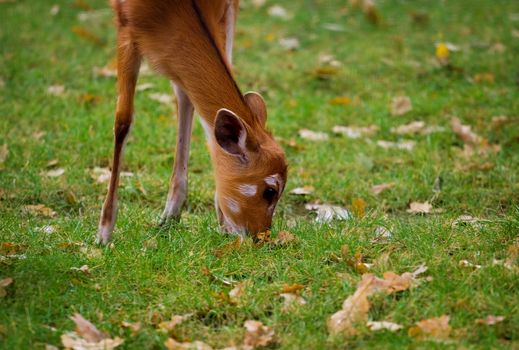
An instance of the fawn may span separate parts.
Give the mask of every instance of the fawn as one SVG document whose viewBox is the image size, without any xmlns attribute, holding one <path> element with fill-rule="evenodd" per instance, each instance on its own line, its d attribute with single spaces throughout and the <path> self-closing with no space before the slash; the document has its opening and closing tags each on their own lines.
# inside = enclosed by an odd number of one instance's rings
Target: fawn
<svg viewBox="0 0 519 350">
<path fill-rule="evenodd" d="M 287 181 L 287 168 L 284 152 L 265 127 L 267 115 L 265 103 L 259 93 L 249 92 L 243 96 L 231 73 L 233 37 L 239 0 L 111 0 L 115 12 L 117 28 L 117 84 L 118 94 L 114 130 L 114 148 L 112 172 L 107 195 L 102 209 L 98 233 L 98 242 L 105 243 L 110 242 L 115 223 L 117 208 L 117 191 L 123 148 L 133 120 L 135 88 L 142 57 L 145 57 L 154 69 L 172 81 L 177 100 L 178 129 L 176 153 L 167 201 L 160 222 L 165 223 L 172 219 L 178 219 L 187 195 L 188 182 L 187 177 L 189 151 L 194 109 L 199 113 L 206 135 L 214 171 L 216 188 L 215 205 L 221 230 L 242 235 L 264 231 L 270 227 L 274 210 Z"/>
</svg>

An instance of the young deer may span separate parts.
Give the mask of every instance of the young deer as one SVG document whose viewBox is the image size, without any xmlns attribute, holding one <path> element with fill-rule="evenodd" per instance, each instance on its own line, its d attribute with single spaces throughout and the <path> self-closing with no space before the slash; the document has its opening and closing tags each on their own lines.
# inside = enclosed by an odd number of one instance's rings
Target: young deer
<svg viewBox="0 0 519 350">
<path fill-rule="evenodd" d="M 201 121 L 207 136 L 216 181 L 215 205 L 220 226 L 225 231 L 239 234 L 254 233 L 268 229 L 271 224 L 273 212 L 286 183 L 287 167 L 283 151 L 265 127 L 267 117 L 265 104 L 261 96 L 253 91 L 242 95 L 231 73 L 232 50 L 235 21 L 238 8 L 238 0 L 112 0 L 118 29 L 118 96 L 114 130 L 115 141 L 112 174 L 106 199 L 103 206 L 99 225 L 98 240 L 103 243 L 110 241 L 115 222 L 117 207 L 117 192 L 123 147 L 131 126 L 134 111 L 133 104 L 135 88 L 142 57 L 146 58 L 152 67 L 172 81 L 177 99 L 178 121 L 178 131 L 175 162 L 168 195 L 160 223 L 179 218 L 187 194 L 187 170 L 194 108 L 201 116 Z"/>
</svg>

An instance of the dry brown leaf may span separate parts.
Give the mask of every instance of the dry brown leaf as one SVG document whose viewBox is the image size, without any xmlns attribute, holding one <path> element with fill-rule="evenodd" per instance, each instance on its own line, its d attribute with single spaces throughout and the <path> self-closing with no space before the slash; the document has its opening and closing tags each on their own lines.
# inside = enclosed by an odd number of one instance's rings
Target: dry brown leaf
<svg viewBox="0 0 519 350">
<path fill-rule="evenodd" d="M 83 265 L 79 268 L 75 267 L 70 268 L 71 272 L 72 271 L 80 272 L 86 275 L 90 274 L 89 266 L 87 265 Z"/>
<path fill-rule="evenodd" d="M 313 74 L 317 79 L 324 80 L 328 80 L 335 76 L 339 73 L 339 71 L 338 67 L 328 66 L 321 66 L 323 67 L 319 67 L 314 70 Z"/>
<path fill-rule="evenodd" d="M 338 96 L 329 101 L 330 104 L 333 105 L 351 105 L 352 101 L 352 99 L 348 97 L 344 96 Z"/>
<path fill-rule="evenodd" d="M 302 186 L 304 187 L 300 187 L 292 189 L 289 193 L 291 194 L 298 195 L 307 195 L 313 193 L 315 189 L 313 186 Z"/>
<path fill-rule="evenodd" d="M 213 348 L 207 344 L 203 342 L 199 341 L 195 341 L 191 343 L 189 342 L 183 342 L 181 343 L 172 338 L 168 338 L 165 342 L 164 344 L 168 350 L 213 350 Z"/>
<path fill-rule="evenodd" d="M 382 192 L 395 186 L 395 183 L 382 183 L 384 184 L 375 185 L 371 187 L 371 192 L 376 195 L 380 194 Z"/>
<path fill-rule="evenodd" d="M 341 207 L 328 204 L 314 204 L 310 203 L 305 205 L 305 209 L 312 211 L 316 211 L 317 213 L 316 222 L 321 223 L 327 223 L 333 220 L 347 220 L 351 218 L 350 212 L 346 209 Z"/>
<path fill-rule="evenodd" d="M 285 38 L 280 38 L 279 41 L 280 46 L 285 49 L 291 51 L 293 51 L 299 48 L 300 47 L 300 43 L 298 39 L 294 37 L 289 37 Z"/>
<path fill-rule="evenodd" d="M 153 100 L 169 106 L 173 105 L 173 100 L 172 95 L 168 94 L 160 93 L 152 93 L 148 94 L 148 97 Z"/>
<path fill-rule="evenodd" d="M 372 125 L 365 127 L 335 125 L 332 130 L 335 134 L 339 134 L 344 135 L 352 139 L 357 139 L 364 136 L 369 136 L 375 134 L 379 129 L 379 127 L 375 125 Z"/>
<path fill-rule="evenodd" d="M 49 14 L 52 16 L 56 16 L 60 11 L 60 6 L 56 4 L 54 5 L 53 5 L 49 11 Z"/>
<path fill-rule="evenodd" d="M 361 198 L 355 198 L 353 199 L 352 200 L 352 204 L 351 209 L 352 207 L 352 212 L 359 218 L 363 218 L 365 215 L 365 210 L 367 205 L 365 201 Z"/>
<path fill-rule="evenodd" d="M 107 168 L 94 167 L 90 172 L 91 178 L 96 181 L 94 182 L 101 183 L 106 183 L 110 181 L 111 175 L 111 170 Z M 122 172 L 124 171 L 120 172 L 120 177 L 130 177 L 134 176 L 134 174 L 130 172 Z"/>
<path fill-rule="evenodd" d="M 7 144 L 2 144 L 4 145 L 0 146 L 0 164 L 3 164 L 6 160 L 9 152 Z"/>
<path fill-rule="evenodd" d="M 283 293 L 279 295 L 284 299 L 282 310 L 283 312 L 287 312 L 291 310 L 293 307 L 305 305 L 307 303 L 305 299 L 302 297 L 296 294 L 292 293 Z"/>
<path fill-rule="evenodd" d="M 409 206 L 409 209 L 405 210 L 409 213 L 416 214 L 426 214 L 431 213 L 432 207 L 431 203 L 425 202 L 424 203 L 418 202 L 411 202 Z"/>
<path fill-rule="evenodd" d="M 245 290 L 248 284 L 248 280 L 243 282 L 239 283 L 228 293 L 230 301 L 235 304 L 238 304 L 245 292 Z"/>
<path fill-rule="evenodd" d="M 117 336 L 113 339 L 109 338 L 103 339 L 98 342 L 91 342 L 81 337 L 75 332 L 69 332 L 61 335 L 61 340 L 63 345 L 66 349 L 81 350 L 110 350 L 115 348 L 122 344 L 125 341 Z"/>
<path fill-rule="evenodd" d="M 76 332 L 78 336 L 84 338 L 86 341 L 95 343 L 107 338 L 107 335 L 99 331 L 90 321 L 86 320 L 83 316 L 78 313 L 77 312 L 74 316 L 70 317 L 74 322 L 76 326 L 75 332 Z"/>
<path fill-rule="evenodd" d="M 92 71 L 94 76 L 97 77 L 117 77 L 117 68 L 111 65 L 107 65 L 109 66 L 99 67 L 93 67 Z"/>
<path fill-rule="evenodd" d="M 403 326 L 392 322 L 384 321 L 368 321 L 367 324 L 368 328 L 372 331 L 387 330 L 394 332 L 403 328 Z"/>
<path fill-rule="evenodd" d="M 274 334 L 274 330 L 267 326 L 263 325 L 263 323 L 259 321 L 251 320 L 247 320 L 244 324 L 246 331 L 244 338 L 244 345 L 249 346 L 256 347 L 267 346 L 268 344 L 273 342 L 275 333 Z"/>
<path fill-rule="evenodd" d="M 286 284 L 284 285 L 283 286 L 282 293 L 294 293 L 305 288 L 305 286 L 301 284 L 294 284 L 290 285 Z"/>
<path fill-rule="evenodd" d="M 465 125 L 461 123 L 460 119 L 455 117 L 451 120 L 451 124 L 453 132 L 461 138 L 464 143 L 472 146 L 476 146 L 482 143 L 483 139 L 478 135 L 471 131 L 471 126 Z"/>
<path fill-rule="evenodd" d="M 237 236 L 232 242 L 225 244 L 214 251 L 214 255 L 217 257 L 222 257 L 222 256 L 231 252 L 237 250 L 242 246 L 243 240 L 241 236 Z"/>
<path fill-rule="evenodd" d="M 122 327 L 130 330 L 132 334 L 132 336 L 136 336 L 140 330 L 142 326 L 142 325 L 140 321 L 136 322 L 131 322 L 123 321 L 121 324 Z"/>
<path fill-rule="evenodd" d="M 388 141 L 382 140 L 378 140 L 377 143 L 378 146 L 383 148 L 386 149 L 392 149 L 394 148 L 404 150 L 411 151 L 415 148 L 416 142 L 411 140 L 405 141 L 401 140 L 397 142 Z"/>
<path fill-rule="evenodd" d="M 51 170 L 47 172 L 46 171 L 46 176 L 51 177 L 57 177 L 62 176 L 65 172 L 66 171 L 62 168 L 58 168 L 56 169 Z"/>
<path fill-rule="evenodd" d="M 302 129 L 300 130 L 299 131 L 299 136 L 304 139 L 306 139 L 312 141 L 325 141 L 329 139 L 329 137 L 327 133 L 314 131 L 307 129 Z"/>
<path fill-rule="evenodd" d="M 390 240 L 392 237 L 392 233 L 386 228 L 382 226 L 377 226 L 374 232 L 375 233 L 374 242 L 382 242 Z"/>
<path fill-rule="evenodd" d="M 6 288 L 13 283 L 13 278 L 8 277 L 1 280 L 0 281 L 0 298 L 2 298 L 6 296 L 7 295 Z"/>
<path fill-rule="evenodd" d="M 449 337 L 451 330 L 449 323 L 450 317 L 447 315 L 442 315 L 442 316 L 434 318 L 423 320 L 416 323 L 416 326 L 412 327 L 408 330 L 408 335 L 420 339 L 427 339 L 439 341 L 445 340 Z"/>
<path fill-rule="evenodd" d="M 42 216 L 51 218 L 56 216 L 57 214 L 55 211 L 48 207 L 42 204 L 39 204 L 35 205 L 25 205 L 24 208 L 26 211 L 35 216 Z"/>
<path fill-rule="evenodd" d="M 391 114 L 395 116 L 398 116 L 403 115 L 407 113 L 412 110 L 412 106 L 411 99 L 407 96 L 397 96 L 392 99 L 391 110 Z"/>
<path fill-rule="evenodd" d="M 293 234 L 287 231 L 283 230 L 284 231 L 280 231 L 277 236 L 272 242 L 275 245 L 279 245 L 281 246 L 286 245 L 294 241 L 296 238 Z"/>
<path fill-rule="evenodd" d="M 460 260 L 458 264 L 460 267 L 467 268 L 479 269 L 483 267 L 480 265 L 474 264 L 472 263 L 467 260 Z"/>
<path fill-rule="evenodd" d="M 160 322 L 158 326 L 160 330 L 167 331 L 165 332 L 171 333 L 175 328 L 178 325 L 190 318 L 194 314 L 187 314 L 183 315 L 172 315 L 171 320 L 162 322 Z"/>
<path fill-rule="evenodd" d="M 419 133 L 424 130 L 426 126 L 425 122 L 421 121 L 414 121 L 407 124 L 401 125 L 395 128 L 391 128 L 390 131 L 395 134 L 402 135 L 415 134 Z"/>
<path fill-rule="evenodd" d="M 24 251 L 28 248 L 28 245 L 24 244 L 15 243 L 7 242 L 2 242 L 0 246 L 0 253 L 4 255 L 10 256 L 11 255 L 16 255 Z"/>
<path fill-rule="evenodd" d="M 504 321 L 505 317 L 504 316 L 500 316 L 488 315 L 486 318 L 482 319 L 477 319 L 475 320 L 475 324 L 484 325 L 494 325 L 497 323 Z"/>
<path fill-rule="evenodd" d="M 351 336 L 357 333 L 355 326 L 359 322 L 363 323 L 367 321 L 368 313 L 370 306 L 368 297 L 376 293 L 382 292 L 391 293 L 402 291 L 414 287 L 421 282 L 416 278 L 427 270 L 426 265 L 421 265 L 413 272 L 406 272 L 401 275 L 397 275 L 392 272 L 388 272 L 384 273 L 384 278 L 379 278 L 372 274 L 363 274 L 362 279 L 357 288 L 354 294 L 349 297 L 345 300 L 341 309 L 330 317 L 327 322 L 328 329 L 331 334 L 337 334 L 341 333 L 347 336 Z"/>
<path fill-rule="evenodd" d="M 65 92 L 65 87 L 62 85 L 52 85 L 47 88 L 47 92 L 49 95 L 58 96 L 62 96 Z"/>
<path fill-rule="evenodd" d="M 59 348 L 55 346 L 49 344 L 45 344 L 45 350 L 59 350 Z"/>
<path fill-rule="evenodd" d="M 495 81 L 495 77 L 493 73 L 487 73 L 481 73 L 474 75 L 474 77 L 473 78 L 476 83 L 488 83 L 493 84 Z"/>
<path fill-rule="evenodd" d="M 491 128 L 494 129 L 499 129 L 508 124 L 512 122 L 513 120 L 507 116 L 493 116 L 491 122 Z"/>
<path fill-rule="evenodd" d="M 279 5 L 272 5 L 268 10 L 268 12 L 269 16 L 283 19 L 287 19 L 290 17 L 288 13 L 285 8 Z"/>
</svg>

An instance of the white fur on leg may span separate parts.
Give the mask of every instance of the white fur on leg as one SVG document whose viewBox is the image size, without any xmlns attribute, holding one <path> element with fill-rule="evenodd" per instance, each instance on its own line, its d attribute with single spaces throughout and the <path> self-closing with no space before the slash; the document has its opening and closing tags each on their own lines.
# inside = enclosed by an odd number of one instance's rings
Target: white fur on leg
<svg viewBox="0 0 519 350">
<path fill-rule="evenodd" d="M 103 224 L 102 219 L 106 204 L 106 202 L 104 203 L 103 208 L 101 214 L 101 220 L 99 224 L 96 242 L 98 244 L 108 244 L 111 240 L 112 234 L 114 229 L 117 212 L 117 201 L 118 200 L 114 199 L 112 212 L 112 216 L 108 222 Z"/>
</svg>

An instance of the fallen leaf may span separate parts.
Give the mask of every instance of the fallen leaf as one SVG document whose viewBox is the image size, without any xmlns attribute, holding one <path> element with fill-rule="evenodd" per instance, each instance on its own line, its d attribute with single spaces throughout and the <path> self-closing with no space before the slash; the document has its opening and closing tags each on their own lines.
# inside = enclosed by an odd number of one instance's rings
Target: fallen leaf
<svg viewBox="0 0 519 350">
<path fill-rule="evenodd" d="M 102 340 L 107 338 L 107 335 L 99 331 L 91 322 L 86 319 L 80 314 L 76 313 L 74 316 L 70 317 L 74 322 L 76 326 L 75 333 L 80 337 L 89 342 L 96 343 Z M 66 344 L 63 345 L 67 346 Z"/>
<path fill-rule="evenodd" d="M 86 93 L 79 96 L 79 100 L 81 103 L 90 104 L 96 104 L 102 101 L 102 96 L 99 96 L 88 93 Z"/>
<path fill-rule="evenodd" d="M 327 80 L 338 74 L 339 70 L 338 67 L 330 66 L 321 66 L 323 67 L 319 67 L 314 70 L 313 75 L 317 78 L 321 80 Z"/>
<path fill-rule="evenodd" d="M 300 43 L 298 39 L 294 37 L 288 37 L 286 38 L 281 38 L 279 41 L 280 46 L 285 49 L 291 51 L 298 49 L 300 47 Z"/>
<path fill-rule="evenodd" d="M 7 144 L 2 144 L 4 145 L 0 146 L 0 164 L 3 164 L 6 160 L 9 152 Z"/>
<path fill-rule="evenodd" d="M 479 219 L 469 215 L 461 215 L 453 221 L 452 226 L 458 226 L 469 225 L 477 227 L 481 227 L 480 223 L 484 222 L 488 222 L 488 220 Z"/>
<path fill-rule="evenodd" d="M 337 206 L 326 204 L 310 204 L 305 204 L 305 208 L 308 210 L 317 212 L 316 222 L 321 223 L 327 223 L 333 220 L 347 220 L 351 218 L 351 214 L 347 209 Z"/>
<path fill-rule="evenodd" d="M 514 38 L 519 39 L 519 30 L 515 29 L 512 29 L 511 33 Z"/>
<path fill-rule="evenodd" d="M 51 218 L 56 216 L 57 214 L 55 211 L 48 207 L 42 204 L 38 204 L 36 205 L 25 205 L 24 208 L 27 211 L 31 214 L 35 216 L 42 216 Z"/>
<path fill-rule="evenodd" d="M 289 243 L 294 241 L 296 238 L 293 234 L 287 231 L 283 230 L 284 231 L 280 231 L 277 236 L 272 242 L 275 245 L 283 246 L 289 244 Z"/>
<path fill-rule="evenodd" d="M 402 141 L 394 142 L 382 140 L 377 140 L 377 145 L 385 149 L 392 149 L 394 148 L 403 150 L 412 151 L 417 143 L 414 141 Z"/>
<path fill-rule="evenodd" d="M 332 67 L 338 68 L 338 67 L 342 66 L 342 63 L 336 59 L 337 58 L 333 55 L 325 53 L 321 54 L 320 54 L 318 58 L 318 61 L 320 65 L 328 65 Z"/>
<path fill-rule="evenodd" d="M 45 350 L 59 350 L 58 347 L 48 344 L 45 344 Z"/>
<path fill-rule="evenodd" d="M 365 201 L 361 198 L 355 198 L 353 199 L 352 200 L 352 204 L 351 209 L 352 207 L 352 212 L 359 218 L 363 218 L 365 215 L 365 210 L 367 205 Z"/>
<path fill-rule="evenodd" d="M 403 326 L 392 322 L 384 321 L 368 321 L 367 324 L 368 328 L 372 331 L 387 330 L 394 332 L 403 328 Z"/>
<path fill-rule="evenodd" d="M 91 170 L 90 174 L 92 179 L 96 181 L 94 182 L 101 183 L 108 183 L 111 177 L 111 170 L 107 168 L 104 168 L 96 167 Z M 134 176 L 134 174 L 130 172 L 120 172 L 120 177 L 130 177 Z"/>
<path fill-rule="evenodd" d="M 461 124 L 461 121 L 455 117 L 451 122 L 453 132 L 459 137 L 460 137 L 465 144 L 463 153 L 466 157 L 471 156 L 474 152 L 474 148 L 478 149 L 479 154 L 486 154 L 490 152 L 497 153 L 500 149 L 500 145 L 491 145 L 483 138 L 476 134 L 471 130 L 471 126 Z"/>
<path fill-rule="evenodd" d="M 259 321 L 251 320 L 247 320 L 244 324 L 246 331 L 244 338 L 244 345 L 254 347 L 259 347 L 266 346 L 273 341 L 275 333 L 270 327 L 263 325 L 263 323 Z"/>
<path fill-rule="evenodd" d="M 53 5 L 49 11 L 49 14 L 52 16 L 56 16 L 60 11 L 60 6 L 56 4 L 54 5 Z"/>
<path fill-rule="evenodd" d="M 375 134 L 379 129 L 379 127 L 375 125 L 365 127 L 351 126 L 345 126 L 337 125 L 332 128 L 333 133 L 337 134 L 341 134 L 346 136 L 352 139 L 357 139 L 364 136 L 369 136 Z"/>
<path fill-rule="evenodd" d="M 183 343 L 178 342 L 172 338 L 168 338 L 165 342 L 164 344 L 168 350 L 213 350 L 213 348 L 207 344 L 203 342 L 199 341 L 195 341 L 191 343 L 189 342 L 181 342 Z"/>
<path fill-rule="evenodd" d="M 483 266 L 480 265 L 477 265 L 472 263 L 467 260 L 460 260 L 458 264 L 461 267 L 466 268 L 470 268 L 479 269 Z"/>
<path fill-rule="evenodd" d="M 36 230 L 39 232 L 46 234 L 52 234 L 56 232 L 57 230 L 56 226 L 50 225 L 44 225 L 46 226 L 38 227 Z"/>
<path fill-rule="evenodd" d="M 375 235 L 374 240 L 376 242 L 387 241 L 391 239 L 392 237 L 392 233 L 386 228 L 382 226 L 377 226 L 374 232 Z"/>
<path fill-rule="evenodd" d="M 87 265 L 82 265 L 82 266 L 78 268 L 76 267 L 71 267 L 70 269 L 71 271 L 75 271 L 80 272 L 86 275 L 90 274 L 89 266 Z"/>
<path fill-rule="evenodd" d="M 248 282 L 246 281 L 243 282 L 239 283 L 228 293 L 230 299 L 232 303 L 237 304 L 238 304 L 245 291 Z"/>
<path fill-rule="evenodd" d="M 222 257 L 222 256 L 231 252 L 239 249 L 243 243 L 243 239 L 239 236 L 237 236 L 232 242 L 225 244 L 214 251 L 214 255 L 217 257 Z"/>
<path fill-rule="evenodd" d="M 186 314 L 184 315 L 172 315 L 171 320 L 162 322 L 159 323 L 158 327 L 159 329 L 167 332 L 170 333 L 174 330 L 176 326 L 187 320 L 194 315 L 192 314 Z"/>
<path fill-rule="evenodd" d="M 313 193 L 315 189 L 313 186 L 302 186 L 304 187 L 300 187 L 292 189 L 289 193 L 291 194 L 298 195 L 307 195 Z"/>
<path fill-rule="evenodd" d="M 143 242 L 143 249 L 146 250 L 156 250 L 158 247 L 158 242 L 156 237 L 151 237 Z"/>
<path fill-rule="evenodd" d="M 170 94 L 160 93 L 151 93 L 147 96 L 151 99 L 159 102 L 168 106 L 173 105 L 173 99 L 171 95 Z"/>
<path fill-rule="evenodd" d="M 436 48 L 435 53 L 436 58 L 440 64 L 445 66 L 449 63 L 449 59 L 450 53 L 449 48 L 447 44 L 443 42 L 441 42 L 436 44 Z"/>
<path fill-rule="evenodd" d="M 155 85 L 152 83 L 141 83 L 143 84 L 138 84 L 136 87 L 136 91 L 144 91 L 153 88 Z"/>
<path fill-rule="evenodd" d="M 291 285 L 285 284 L 282 289 L 282 293 L 294 293 L 305 288 L 305 286 L 301 284 L 293 284 Z"/>
<path fill-rule="evenodd" d="M 475 320 L 475 324 L 484 325 L 494 325 L 500 322 L 504 321 L 505 317 L 504 316 L 500 316 L 488 315 L 486 318 L 482 319 L 477 319 Z"/>
<path fill-rule="evenodd" d="M 259 8 L 264 6 L 266 2 L 266 0 L 252 0 L 252 3 L 254 7 Z"/>
<path fill-rule="evenodd" d="M 123 321 L 121 324 L 122 327 L 125 328 L 129 329 L 131 331 L 132 335 L 133 336 L 137 335 L 140 330 L 142 326 L 141 322 L 140 321 L 136 322 L 131 322 Z"/>
<path fill-rule="evenodd" d="M 344 96 L 338 96 L 329 101 L 330 104 L 333 105 L 349 105 L 352 103 L 352 99 L 348 97 Z"/>
<path fill-rule="evenodd" d="M 274 5 L 269 8 L 268 11 L 269 16 L 284 19 L 288 19 L 289 17 L 288 13 L 285 8 L 279 5 Z"/>
<path fill-rule="evenodd" d="M 104 77 L 106 78 L 117 77 L 117 71 L 116 67 L 109 65 L 108 66 L 100 67 L 93 67 L 92 71 L 94 76 L 97 77 Z"/>
<path fill-rule="evenodd" d="M 416 134 L 424 130 L 425 126 L 426 126 L 425 122 L 421 121 L 414 121 L 404 125 L 401 125 L 395 128 L 391 128 L 390 131 L 395 134 L 401 135 Z"/>
<path fill-rule="evenodd" d="M 448 339 L 451 331 L 449 324 L 450 317 L 446 315 L 442 315 L 442 316 L 434 318 L 423 320 L 416 323 L 416 326 L 412 327 L 408 330 L 408 335 L 420 339 L 427 339 L 439 341 Z"/>
<path fill-rule="evenodd" d="M 395 183 L 382 183 L 384 184 L 375 185 L 371 187 L 371 192 L 376 195 L 380 194 L 382 192 L 395 186 Z"/>
<path fill-rule="evenodd" d="M 395 116 L 398 116 L 403 115 L 407 113 L 412 110 L 412 106 L 411 99 L 407 96 L 397 96 L 392 99 L 391 110 L 391 114 Z"/>
<path fill-rule="evenodd" d="M 306 300 L 302 297 L 296 294 L 292 293 L 283 293 L 279 295 L 284 299 L 282 310 L 283 312 L 287 312 L 291 310 L 293 307 L 298 306 L 306 305 Z"/>
<path fill-rule="evenodd" d="M 495 77 L 493 73 L 492 73 L 486 72 L 488 73 L 479 73 L 475 75 L 474 76 L 473 78 L 476 83 L 489 83 L 491 84 L 495 82 Z"/>
<path fill-rule="evenodd" d="M 47 172 L 46 171 L 46 176 L 51 177 L 57 177 L 62 176 L 65 172 L 66 171 L 62 168 L 58 168 L 56 169 L 51 170 Z"/>
<path fill-rule="evenodd" d="M 419 214 L 426 214 L 430 213 L 432 209 L 432 205 L 430 203 L 426 202 L 422 203 L 418 202 L 411 202 L 408 209 L 407 210 L 408 213 Z"/>
<path fill-rule="evenodd" d="M 25 244 L 14 243 L 8 242 L 2 242 L 0 246 L 0 253 L 7 256 L 17 255 L 22 252 L 26 250 L 29 246 Z"/>
<path fill-rule="evenodd" d="M 498 42 L 496 43 L 490 47 L 489 51 L 492 53 L 502 53 L 506 52 L 507 47 L 503 44 L 504 43 Z"/>
<path fill-rule="evenodd" d="M 57 96 L 61 96 L 63 95 L 65 91 L 65 87 L 62 85 L 52 85 L 47 88 L 47 93 L 50 95 Z"/>
<path fill-rule="evenodd" d="M 491 128 L 494 129 L 499 129 L 505 125 L 506 125 L 512 122 L 512 119 L 506 116 L 493 116 L 491 122 Z"/>
<path fill-rule="evenodd" d="M 329 139 L 329 135 L 323 132 L 318 132 L 307 129 L 302 129 L 300 130 L 299 131 L 299 135 L 301 138 L 313 141 L 325 141 Z"/>
<path fill-rule="evenodd" d="M 6 288 L 13 283 L 13 278 L 8 277 L 1 280 L 0 281 L 0 298 L 2 298 L 6 296 L 7 295 Z"/>
<path fill-rule="evenodd" d="M 356 291 L 344 301 L 341 309 L 330 317 L 327 322 L 328 331 L 332 334 L 337 334 L 341 333 L 347 336 L 352 336 L 357 333 L 356 324 L 367 322 L 368 314 L 370 307 L 368 297 L 376 293 L 384 292 L 389 294 L 405 290 L 416 286 L 421 282 L 416 278 L 427 270 L 426 265 L 421 265 L 413 272 L 408 272 L 398 275 L 392 272 L 385 272 L 382 279 L 372 274 L 368 273 L 362 275 L 362 279 L 359 284 Z"/>
</svg>

